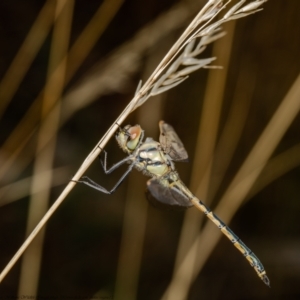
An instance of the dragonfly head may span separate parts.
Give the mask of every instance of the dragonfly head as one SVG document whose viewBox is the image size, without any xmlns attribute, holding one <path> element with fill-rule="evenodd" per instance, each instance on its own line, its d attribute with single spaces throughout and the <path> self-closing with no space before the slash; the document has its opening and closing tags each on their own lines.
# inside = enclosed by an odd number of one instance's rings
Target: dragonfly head
<svg viewBox="0 0 300 300">
<path fill-rule="evenodd" d="M 143 138 L 143 131 L 140 125 L 130 126 L 132 125 L 128 125 L 123 128 L 120 128 L 119 132 L 116 134 L 116 138 L 117 142 L 123 151 L 127 153 L 128 154 L 130 154 L 139 146 L 140 142 Z"/>
</svg>

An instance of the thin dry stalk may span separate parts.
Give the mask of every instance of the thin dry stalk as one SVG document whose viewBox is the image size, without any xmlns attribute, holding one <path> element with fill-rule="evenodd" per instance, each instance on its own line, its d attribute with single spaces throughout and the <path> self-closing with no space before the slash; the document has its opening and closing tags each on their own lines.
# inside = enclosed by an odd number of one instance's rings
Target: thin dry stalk
<svg viewBox="0 0 300 300">
<path fill-rule="evenodd" d="M 164 92 L 174 87 L 183 81 L 187 79 L 189 74 L 203 67 L 208 67 L 215 58 L 199 59 L 195 58 L 205 49 L 206 45 L 214 41 L 220 37 L 219 32 L 221 24 L 230 20 L 240 18 L 258 11 L 258 5 L 262 5 L 264 1 L 258 1 L 252 2 L 242 8 L 236 5 L 226 13 L 224 17 L 212 24 L 210 23 L 217 15 L 230 1 L 225 4 L 222 1 L 210 0 L 191 23 L 183 34 L 167 54 L 157 68 L 142 87 L 140 83 L 135 96 L 88 156 L 64 190 L 32 232 L 0 275 L 1 282 L 12 267 L 58 207 L 92 163 L 99 155 L 101 151 L 119 127 L 130 113 L 145 102 L 150 97 Z M 180 50 L 184 48 L 184 51 L 179 55 Z M 244 3 L 244 0 L 238 3 Z"/>
<path fill-rule="evenodd" d="M 13 97 L 30 66 L 45 40 L 55 19 L 54 17 L 55 1 L 48 0 L 45 4 L 41 10 L 19 50 L 9 68 L 0 83 L 0 119 L 4 112 L 10 101 Z"/>
<path fill-rule="evenodd" d="M 52 167 L 55 153 L 56 143 L 55 138 L 45 148 L 45 136 L 56 136 L 59 126 L 60 111 L 58 108 L 49 123 L 45 123 L 39 128 L 33 177 L 31 188 L 31 194 L 26 233 L 28 235 L 47 211 L 53 176 Z M 48 80 L 46 84 L 41 114 L 41 120 L 45 117 L 44 115 L 55 102 L 59 102 L 63 90 L 66 67 L 66 60 L 64 60 L 64 65 L 55 72 L 56 67 L 66 55 L 68 47 L 73 13 L 74 1 L 64 0 L 57 2 L 55 14 L 57 19 L 53 32 L 53 38 L 50 56 L 48 75 Z M 37 238 L 31 245 L 24 255 L 22 262 L 19 288 L 18 293 L 21 298 L 24 295 L 36 295 L 38 290 L 39 274 L 41 263 L 45 228 L 39 234 Z M 41 181 L 39 174 L 45 172 L 48 174 L 43 183 L 46 188 L 42 191 L 38 192 Z"/>
<path fill-rule="evenodd" d="M 128 80 L 132 78 L 133 74 L 137 73 L 147 52 L 158 44 L 173 32 L 181 28 L 186 21 L 194 15 L 194 11 L 188 8 L 185 2 L 174 6 L 167 12 L 160 15 L 156 20 L 140 29 L 132 39 L 122 45 L 104 60 L 99 62 L 79 83 L 68 92 L 64 98 L 64 106 L 62 118 L 62 123 L 67 120 L 77 111 L 89 105 L 101 96 L 112 93 L 123 93 L 127 91 L 130 84 Z M 151 40 L 149 37 L 151 34 Z"/>
<path fill-rule="evenodd" d="M 108 58 L 93 69 L 92 74 L 88 74 L 80 84 L 74 88 L 64 97 L 63 102 L 61 125 L 65 123 L 75 112 L 81 109 L 97 99 L 101 95 L 113 92 L 123 92 L 128 84 L 127 80 L 132 77 L 132 73 L 137 71 L 144 56 L 145 52 L 169 35 L 170 31 L 175 31 L 185 23 L 187 19 L 194 15 L 194 10 L 188 8 L 185 2 L 175 6 L 169 11 L 159 16 L 155 22 L 142 28 L 131 41 L 127 43 L 116 51 Z M 0 170 L 0 178 L 7 174 L 16 159 L 25 147 L 28 142 L 20 143 L 23 139 L 30 141 L 30 136 L 34 137 L 37 121 L 36 117 L 39 113 L 39 101 L 42 99 L 38 97 L 34 102 L 27 114 L 16 129 L 11 133 L 9 139 L 6 141 L 1 150 L 4 159 Z M 83 42 L 91 43 L 83 38 L 79 37 L 70 51 L 69 56 L 69 61 L 73 61 L 77 56 L 77 49 L 84 48 Z M 90 28 L 90 30 L 84 29 L 85 35 L 92 36 L 98 29 L 90 26 L 89 23 L 86 28 Z M 104 11 L 100 7 L 91 21 L 94 25 L 96 18 L 103 19 L 103 15 L 99 17 L 100 11 Z M 32 154 L 28 153 L 22 160 L 31 161 Z M 12 178 L 22 170 L 9 176 Z M 25 167 L 28 163 L 24 162 L 23 164 L 17 163 Z M 151 33 L 151 39 L 147 38 Z M 77 42 L 81 39 L 82 43 Z M 8 157 L 7 153 L 11 154 Z"/>
<path fill-rule="evenodd" d="M 222 198 L 215 210 L 216 215 L 221 216 L 222 220 L 228 224 L 240 205 L 244 200 L 272 154 L 279 142 L 298 113 L 300 109 L 300 74 L 280 105 L 245 161 Z M 193 244 L 181 265 L 178 269 L 171 283 L 166 292 L 168 295 L 168 289 L 174 289 L 178 284 L 182 288 L 180 291 L 183 300 L 187 296 L 189 288 L 202 267 L 216 245 L 221 235 L 220 231 L 216 231 L 213 225 L 209 222 L 207 222 L 200 234 Z M 185 282 L 185 273 L 190 263 L 190 259 L 194 257 L 195 253 L 202 253 L 198 257 L 195 266 L 195 271 L 194 276 L 190 282 Z"/>
<path fill-rule="evenodd" d="M 111 92 L 122 91 L 127 85 L 127 80 L 132 77 L 132 72 L 136 72 L 140 65 L 142 58 L 147 50 L 155 45 L 172 30 L 176 30 L 180 25 L 182 25 L 191 14 L 183 4 L 174 7 L 170 12 L 161 16 L 152 24 L 142 28 L 136 36 L 130 41 L 113 53 L 95 68 L 93 74 L 85 76 L 85 79 L 64 96 L 60 127 L 77 111 L 88 105 L 102 95 Z M 0 170 L 0 177 L 7 176 L 7 172 L 12 169 L 11 167 L 27 144 L 35 134 L 37 119 L 39 108 L 38 99 L 35 100 L 36 105 L 32 106 L 25 119 L 16 130 L 11 133 L 10 137 L 3 146 L 1 150 L 3 156 L 7 156 L 3 161 Z M 105 17 L 100 12 L 107 12 L 100 7 L 75 43 L 69 53 L 69 61 L 73 61 L 77 56 L 81 57 L 83 63 L 84 57 L 77 50 L 85 47 L 85 43 L 90 44 L 94 39 L 93 34 L 102 28 L 101 22 L 96 23 L 98 27 L 90 26 Z M 21 158 L 28 161 L 21 164 L 16 165 L 26 167 L 32 158 L 33 153 L 29 153 Z M 21 168 L 9 176 L 13 178 L 21 172 Z M 88 40 L 82 36 L 91 36 L 91 40 Z M 47 117 L 51 119 L 51 111 Z M 68 70 L 68 79 L 71 74 Z M 152 38 L 148 39 L 150 33 Z M 5 154 L 10 152 L 10 156 Z M 41 122 L 47 122 L 46 119 Z M 113 87 L 110 82 L 114 83 Z M 54 106 L 53 110 L 57 109 Z M 118 7 L 113 5 L 111 7 Z M 21 142 L 23 138 L 24 142 Z"/>
<path fill-rule="evenodd" d="M 182 27 L 184 22 L 194 14 L 194 11 L 186 8 L 186 2 L 173 7 L 170 11 L 161 15 L 153 24 L 147 25 L 139 31 L 135 37 L 129 42 L 122 46 L 97 67 L 93 68 L 92 74 L 86 76 L 81 83 L 66 94 L 63 100 L 63 104 L 61 125 L 65 123 L 76 111 L 85 107 L 102 95 L 113 92 L 122 92 L 128 84 L 127 80 L 132 77 L 132 73 L 137 71 L 144 56 L 148 49 L 155 45 L 172 31 Z M 6 156 L 0 170 L 0 179 L 10 170 L 12 165 L 24 148 L 29 140 L 35 133 L 39 108 L 39 101 L 42 99 L 38 97 L 29 110 L 26 117 L 12 133 L 1 149 L 2 155 Z M 100 6 L 92 19 L 75 42 L 69 53 L 69 62 L 80 59 L 82 63 L 85 58 L 80 50 L 85 48 L 85 43 L 90 46 L 95 39 L 94 33 L 101 32 L 108 26 L 109 22 L 103 25 L 98 21 L 106 18 L 105 14 L 113 16 L 117 13 L 118 5 L 114 5 L 114 1 L 118 4 L 118 0 L 110 0 L 110 9 L 115 8 L 113 14 Z M 31 161 L 32 154 L 26 154 L 26 160 Z M 67 71 L 67 77 L 71 80 L 71 72 Z M 19 144 L 23 138 L 26 142 Z M 74 65 L 79 66 L 77 60 Z M 71 70 L 76 71 L 73 66 Z M 10 152 L 10 156 L 5 155 Z M 89 35 L 90 39 L 85 38 Z M 151 33 L 151 39 L 148 38 Z"/>
</svg>

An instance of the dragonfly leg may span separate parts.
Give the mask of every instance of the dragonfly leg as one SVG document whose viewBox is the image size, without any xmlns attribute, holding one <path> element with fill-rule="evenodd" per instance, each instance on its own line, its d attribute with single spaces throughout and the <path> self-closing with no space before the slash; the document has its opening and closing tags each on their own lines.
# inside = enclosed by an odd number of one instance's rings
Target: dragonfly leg
<svg viewBox="0 0 300 300">
<path fill-rule="evenodd" d="M 103 162 L 99 156 L 99 158 L 100 162 L 105 173 L 105 174 L 109 174 L 122 165 L 127 162 L 131 160 L 131 156 L 129 156 L 123 159 L 112 166 L 111 168 L 107 169 L 107 153 L 104 149 L 103 151 L 104 155 L 104 159 Z"/>
<path fill-rule="evenodd" d="M 103 193 L 107 194 L 111 194 L 116 191 L 116 190 L 119 186 L 124 180 L 129 173 L 130 173 L 134 166 L 134 164 L 131 164 L 126 171 L 118 181 L 115 185 L 110 191 L 98 184 L 88 177 L 87 176 L 83 176 L 80 180 L 74 182 L 81 183 L 82 183 Z"/>
</svg>

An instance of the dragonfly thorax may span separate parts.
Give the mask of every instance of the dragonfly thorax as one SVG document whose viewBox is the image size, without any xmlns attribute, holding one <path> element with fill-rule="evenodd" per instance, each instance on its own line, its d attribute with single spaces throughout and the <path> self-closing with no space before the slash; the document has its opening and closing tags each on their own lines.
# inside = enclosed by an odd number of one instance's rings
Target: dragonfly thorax
<svg viewBox="0 0 300 300">
<path fill-rule="evenodd" d="M 140 162 L 136 168 L 141 169 L 149 176 L 154 177 L 159 177 L 163 176 L 167 174 L 174 169 L 174 166 L 171 159 L 168 155 L 163 152 L 159 143 L 155 141 L 151 138 L 147 138 L 143 144 L 138 148 L 138 152 L 136 154 L 139 161 Z"/>
</svg>

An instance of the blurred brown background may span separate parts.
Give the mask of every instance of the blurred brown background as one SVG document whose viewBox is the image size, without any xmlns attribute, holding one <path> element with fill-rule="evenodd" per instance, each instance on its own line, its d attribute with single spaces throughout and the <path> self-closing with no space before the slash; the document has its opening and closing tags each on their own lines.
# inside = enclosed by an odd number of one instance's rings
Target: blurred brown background
<svg viewBox="0 0 300 300">
<path fill-rule="evenodd" d="M 183 1 L 166 0 L 88 1 L 24 1 L 0 1 L 0 122 L 1 160 L 0 219 L 0 266 L 2 270 L 25 239 L 27 226 L 35 226 L 34 217 L 31 225 L 26 225 L 30 204 L 30 190 L 38 204 L 44 177 L 38 177 L 34 185 L 30 179 L 34 171 L 47 169 L 48 163 L 56 170 L 48 180 L 54 186 L 46 196 L 45 207 L 54 201 L 88 154 L 133 96 L 139 80 L 145 81 L 158 63 L 206 1 Z M 229 31 L 218 50 L 210 46 L 201 57 L 209 57 L 217 53 L 228 57 L 228 65 L 222 70 L 199 70 L 179 86 L 157 98 L 150 98 L 146 104 L 131 114 L 124 124 L 141 124 L 147 135 L 158 139 L 158 121 L 162 119 L 173 125 L 189 152 L 189 164 L 177 164 L 182 179 L 195 194 L 200 183 L 200 190 L 196 193 L 214 209 L 297 78 L 300 68 L 300 1 L 270 1 L 263 5 L 263 11 L 239 20 L 224 30 Z M 20 260 L 0 285 L 0 294 L 3 299 L 21 294 L 52 298 L 134 299 L 161 299 L 171 280 L 182 225 L 184 221 L 184 212 L 161 211 L 147 205 L 144 195 L 147 178 L 134 170 L 113 196 L 103 195 L 85 186 L 77 185 L 48 223 L 43 242 L 40 273 L 30 273 L 32 262 L 22 269 Z M 268 163 L 245 196 L 229 225 L 234 232 L 253 250 L 263 263 L 271 282 L 271 290 L 266 287 L 238 251 L 223 236 L 207 257 L 186 295 L 186 299 L 300 299 L 300 257 L 299 186 L 300 174 L 299 117 L 295 108 L 296 118 L 281 115 L 283 119 L 290 118 L 291 125 L 285 130 Z M 110 189 L 126 169 L 119 170 L 107 176 L 96 161 L 86 175 Z M 199 134 L 198 127 L 203 120 L 204 98 L 221 92 L 222 104 L 205 115 L 208 121 Z M 197 138 L 203 145 L 211 143 L 214 155 L 208 184 L 204 184 L 208 158 L 195 148 Z M 106 147 L 109 166 L 125 156 L 112 139 Z M 54 79 L 51 75 L 65 55 L 67 49 L 73 51 Z M 39 22 L 26 49 L 22 51 L 22 45 L 35 22 Z M 59 102 L 47 126 L 39 127 L 55 103 Z M 9 77 L 7 73 L 17 55 L 21 55 Z M 224 91 L 220 87 L 219 76 L 225 81 Z M 48 148 L 47 137 L 55 136 L 50 142 L 52 153 Z M 226 211 L 217 214 L 226 221 Z M 44 98 L 39 95 L 46 85 L 46 92 Z M 219 59 L 214 65 L 225 65 Z M 43 158 L 53 157 L 45 164 Z M 53 28 L 53 19 L 58 20 Z"/>
</svg>

